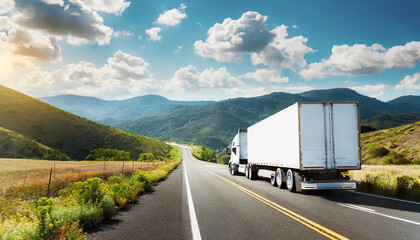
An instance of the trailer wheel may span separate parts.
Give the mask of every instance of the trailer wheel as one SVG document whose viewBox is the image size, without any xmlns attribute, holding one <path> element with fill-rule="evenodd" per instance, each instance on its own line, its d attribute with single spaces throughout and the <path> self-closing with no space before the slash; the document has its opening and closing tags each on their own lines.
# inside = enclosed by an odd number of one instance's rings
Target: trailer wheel
<svg viewBox="0 0 420 240">
<path fill-rule="evenodd" d="M 294 174 L 292 170 L 290 168 L 287 172 L 286 179 L 287 187 L 290 192 L 294 192 L 295 190 L 294 178 Z"/>
<path fill-rule="evenodd" d="M 250 179 L 249 178 L 249 168 L 248 163 L 245 167 L 245 174 L 246 178 Z"/>
<path fill-rule="evenodd" d="M 276 177 L 276 183 L 279 188 L 284 188 L 284 176 L 285 178 L 283 171 L 282 172 L 281 168 L 277 168 L 275 175 Z"/>
<path fill-rule="evenodd" d="M 276 177 L 276 173 L 275 172 L 271 174 L 270 181 L 272 185 L 273 186 L 277 186 Z"/>
</svg>

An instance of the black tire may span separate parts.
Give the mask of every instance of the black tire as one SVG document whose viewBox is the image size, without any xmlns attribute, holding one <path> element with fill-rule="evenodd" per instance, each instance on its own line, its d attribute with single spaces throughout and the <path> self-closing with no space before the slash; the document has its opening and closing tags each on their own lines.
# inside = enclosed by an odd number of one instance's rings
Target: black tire
<svg viewBox="0 0 420 240">
<path fill-rule="evenodd" d="M 245 167 L 245 174 L 246 178 L 250 179 L 249 178 L 249 167 L 247 164 Z"/>
<path fill-rule="evenodd" d="M 237 172 L 235 170 L 235 166 L 231 164 L 230 166 L 229 164 L 229 171 L 231 175 L 236 175 Z"/>
<path fill-rule="evenodd" d="M 277 168 L 276 171 L 276 183 L 279 188 L 284 188 L 285 186 L 284 181 L 284 177 L 285 179 L 284 172 L 280 169 L 282 168 Z"/>
<path fill-rule="evenodd" d="M 249 171 L 248 175 L 250 180 L 254 180 L 257 179 L 257 175 L 255 167 L 251 165 L 249 165 Z"/>
<path fill-rule="evenodd" d="M 295 191 L 294 174 L 292 170 L 290 168 L 287 172 L 286 177 L 286 183 L 287 187 L 290 192 L 294 192 Z"/>
<path fill-rule="evenodd" d="M 277 186 L 276 177 L 276 172 L 275 172 L 271 174 L 270 181 L 272 185 L 273 186 Z"/>
</svg>

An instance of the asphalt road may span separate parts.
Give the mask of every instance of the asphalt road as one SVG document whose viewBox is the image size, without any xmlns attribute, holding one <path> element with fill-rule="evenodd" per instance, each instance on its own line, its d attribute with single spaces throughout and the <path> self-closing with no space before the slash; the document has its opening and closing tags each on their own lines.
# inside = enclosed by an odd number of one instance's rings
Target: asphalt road
<svg viewBox="0 0 420 240">
<path fill-rule="evenodd" d="M 195 160 L 186 148 L 181 148 L 185 160 L 165 180 L 154 187 L 154 191 L 142 196 L 137 204 L 133 205 L 128 211 L 119 213 L 115 219 L 89 235 L 87 239 L 194 239 L 232 239 L 347 239 L 420 239 L 420 204 L 345 191 L 332 191 L 314 192 L 306 194 L 291 193 L 286 190 L 273 187 L 269 181 L 247 179 L 243 176 L 230 176 L 226 167 Z"/>
</svg>

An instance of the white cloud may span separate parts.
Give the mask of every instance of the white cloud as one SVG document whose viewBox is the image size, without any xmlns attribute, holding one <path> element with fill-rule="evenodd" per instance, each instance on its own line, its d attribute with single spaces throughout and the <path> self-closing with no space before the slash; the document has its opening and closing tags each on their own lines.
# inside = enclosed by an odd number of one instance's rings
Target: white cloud
<svg viewBox="0 0 420 240">
<path fill-rule="evenodd" d="M 116 31 L 112 34 L 114 35 L 112 36 L 117 38 L 121 36 L 126 37 L 130 37 L 134 35 L 131 31 Z"/>
<path fill-rule="evenodd" d="M 358 86 L 354 86 L 348 87 L 362 94 L 372 97 L 376 98 L 381 96 L 384 94 L 384 90 L 389 86 L 385 84 L 378 84 L 374 85 L 368 85 Z"/>
<path fill-rule="evenodd" d="M 289 78 L 287 77 L 282 77 L 281 74 L 280 74 L 275 71 L 268 69 L 263 69 L 259 68 L 254 72 L 248 72 L 241 77 L 253 79 L 259 82 L 266 83 L 284 83 L 289 81 Z"/>
<path fill-rule="evenodd" d="M 161 25 L 171 26 L 175 26 L 180 24 L 183 19 L 187 17 L 187 16 L 184 12 L 187 6 L 185 4 L 181 4 L 179 9 L 176 9 L 176 8 L 166 11 L 162 14 L 160 14 L 156 22 L 157 23 Z"/>
<path fill-rule="evenodd" d="M 199 26 L 202 26 L 201 22 L 197 21 L 196 20 L 196 24 Z"/>
<path fill-rule="evenodd" d="M 298 25 L 294 24 L 291 26 L 295 29 L 299 29 L 300 27 Z"/>
<path fill-rule="evenodd" d="M 230 18 L 225 19 L 221 24 L 217 23 L 209 29 L 207 38 L 204 42 L 200 40 L 194 43 L 195 52 L 200 56 L 206 58 L 213 58 L 218 61 L 222 62 L 241 61 L 243 55 L 250 54 L 252 64 L 256 66 L 262 64 L 276 70 L 280 74 L 283 69 L 288 69 L 295 70 L 306 66 L 305 54 L 314 51 L 306 45 L 308 39 L 301 36 L 288 38 L 287 27 L 284 25 L 278 26 L 271 30 L 266 27 L 267 16 L 260 15 L 258 12 L 246 12 L 237 21 Z"/>
<path fill-rule="evenodd" d="M 7 42 L 10 47 L 9 51 L 16 55 L 26 56 L 33 60 L 44 61 L 60 61 L 61 59 L 59 55 L 61 49 L 58 44 L 58 40 L 56 37 L 45 35 L 37 31 L 32 31 L 28 29 L 14 28 L 8 32 L 8 40 Z"/>
<path fill-rule="evenodd" d="M 147 67 L 150 65 L 145 61 L 142 58 L 118 51 L 113 57 L 109 58 L 106 64 L 99 69 L 92 63 L 82 61 L 76 64 L 68 64 L 65 69 L 52 72 L 40 71 L 32 71 L 24 75 L 14 83 L 8 84 L 12 87 L 29 94 L 33 96 L 41 96 L 63 94 L 75 94 L 95 96 L 107 99 L 112 99 L 136 96 L 140 94 L 146 94 L 161 89 L 153 75 L 149 73 Z"/>
<path fill-rule="evenodd" d="M 136 38 L 139 40 L 143 39 L 142 38 L 140 35 Z"/>
<path fill-rule="evenodd" d="M 122 14 L 126 8 L 130 6 L 130 2 L 128 2 L 124 0 L 84 0 L 88 6 L 94 10 L 113 14 L 118 15 L 122 15 Z"/>
<path fill-rule="evenodd" d="M 14 9 L 14 5 L 15 5 L 13 0 L 0 0 L 0 15 L 4 14 Z"/>
<path fill-rule="evenodd" d="M 159 35 L 159 34 L 161 30 L 162 29 L 158 27 L 154 27 L 149 29 L 148 29 L 145 31 L 148 36 L 149 36 L 150 40 L 155 41 L 160 41 L 162 37 L 160 36 Z"/>
<path fill-rule="evenodd" d="M 103 24 L 103 19 L 97 12 L 88 7 L 85 3 L 80 0 L 70 0 L 66 6 L 62 6 L 55 4 L 49 4 L 39 1 L 32 1 L 16 0 L 16 9 L 20 11 L 14 15 L 13 19 L 18 25 L 30 29 L 43 31 L 43 33 L 66 38 L 69 44 L 77 45 L 87 43 L 103 45 L 110 43 L 113 29 Z"/>
<path fill-rule="evenodd" d="M 307 40 L 308 39 L 301 36 L 297 36 L 292 38 L 286 38 L 288 35 L 287 30 L 287 26 L 282 25 L 275 28 L 270 32 L 274 35 L 273 41 L 263 50 L 259 52 L 251 54 L 251 60 L 254 65 L 263 64 L 270 67 L 274 69 L 284 69 L 288 68 L 294 70 L 301 68 L 306 66 L 306 62 L 305 57 L 306 54 L 313 51 L 310 47 L 306 46 Z"/>
<path fill-rule="evenodd" d="M 182 46 L 178 46 L 176 50 L 175 49 L 174 54 L 176 54 L 180 53 L 183 48 Z"/>
<path fill-rule="evenodd" d="M 253 97 L 265 95 L 274 92 L 298 93 L 309 91 L 315 89 L 315 88 L 306 85 L 296 86 L 292 85 L 290 86 L 282 87 L 280 86 L 267 88 L 263 87 L 256 87 L 258 88 L 245 86 L 243 87 L 235 87 L 228 89 L 226 89 L 227 98 L 242 97 Z"/>
<path fill-rule="evenodd" d="M 203 88 L 225 88 L 238 86 L 242 86 L 243 82 L 239 79 L 233 76 L 229 73 L 225 67 L 220 68 L 216 70 L 212 68 L 206 69 L 200 73 L 194 65 L 190 65 L 176 71 L 173 78 L 166 84 L 166 89 L 170 91 L 183 90 L 187 90 Z"/>
<path fill-rule="evenodd" d="M 410 76 L 411 75 L 406 75 L 404 79 L 400 81 L 400 83 L 395 86 L 394 89 L 399 90 L 404 90 L 413 91 L 420 90 L 420 73 L 415 73 L 414 75 Z"/>
<path fill-rule="evenodd" d="M 225 19 L 221 24 L 217 23 L 208 30 L 208 37 L 204 42 L 200 40 L 194 43 L 195 50 L 197 54 L 205 58 L 212 58 L 222 62 L 236 61 L 241 59 L 238 55 L 261 51 L 273 40 L 274 36 L 267 28 L 266 24 L 267 16 L 263 16 L 256 12 L 246 12 L 237 20 L 233 20 L 230 18 Z"/>
<path fill-rule="evenodd" d="M 358 44 L 351 46 L 347 45 L 333 46 L 331 55 L 328 59 L 324 59 L 320 62 L 312 63 L 307 68 L 300 71 L 300 73 L 305 79 L 320 78 L 324 78 L 344 75 L 349 76 L 370 75 L 382 72 L 392 68 L 399 69 L 414 67 L 416 65 L 420 63 L 420 42 L 413 41 L 401 46 L 397 46 L 387 49 L 377 43 L 370 46 L 362 44 Z"/>
</svg>

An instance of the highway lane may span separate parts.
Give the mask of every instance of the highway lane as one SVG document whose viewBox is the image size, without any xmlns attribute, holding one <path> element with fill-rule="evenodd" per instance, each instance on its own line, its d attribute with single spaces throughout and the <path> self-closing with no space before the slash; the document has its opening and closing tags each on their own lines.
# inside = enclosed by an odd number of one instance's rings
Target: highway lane
<svg viewBox="0 0 420 240">
<path fill-rule="evenodd" d="M 269 181 L 247 179 L 243 176 L 231 176 L 228 172 L 227 167 L 195 160 L 187 148 L 181 147 L 184 160 L 166 179 L 153 188 L 154 192 L 141 196 L 138 203 L 125 212 L 120 212 L 112 222 L 89 234 L 88 239 L 193 239 L 193 235 L 198 239 L 267 239 L 272 238 L 299 239 L 420 239 L 420 204 L 391 200 L 344 191 L 334 191 L 314 192 L 307 194 L 291 193 L 286 190 L 273 187 Z"/>
<path fill-rule="evenodd" d="M 250 238 L 248 239 L 277 237 L 292 239 L 321 239 L 337 237 L 343 237 L 351 239 L 420 239 L 420 204 L 392 200 L 358 194 L 346 191 L 332 191 L 314 192 L 307 194 L 291 193 L 286 190 L 273 187 L 268 181 L 247 179 L 243 176 L 230 176 L 226 166 L 215 165 L 193 159 L 187 150 L 183 148 L 184 161 L 189 179 L 200 231 L 203 239 L 231 239 Z M 225 180 L 233 182 L 274 203 L 283 207 L 336 233 L 338 235 L 326 236 L 288 216 L 229 183 Z"/>
</svg>

